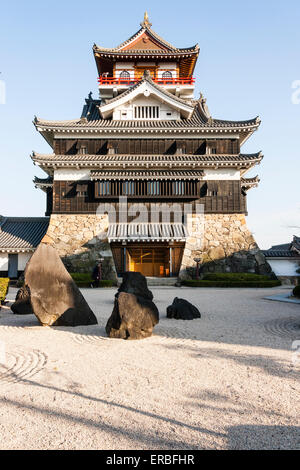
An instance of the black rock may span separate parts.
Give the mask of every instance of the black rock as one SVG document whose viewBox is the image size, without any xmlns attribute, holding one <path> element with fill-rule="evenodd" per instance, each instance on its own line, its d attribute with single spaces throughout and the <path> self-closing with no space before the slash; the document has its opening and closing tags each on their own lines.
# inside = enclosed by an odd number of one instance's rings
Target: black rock
<svg viewBox="0 0 300 470">
<path fill-rule="evenodd" d="M 147 281 L 144 275 L 139 272 L 125 272 L 123 276 L 123 280 L 121 285 L 118 290 L 118 293 L 123 292 L 130 293 L 143 298 L 151 300 L 153 299 L 153 293 L 149 290 L 147 285 Z"/>
<path fill-rule="evenodd" d="M 201 318 L 201 315 L 199 311 L 196 307 L 186 300 L 175 297 L 173 301 L 172 305 L 171 305 L 167 307 L 167 318 L 179 319 L 186 320 L 192 320 L 196 318 Z"/>
<path fill-rule="evenodd" d="M 62 262 L 54 247 L 44 243 L 40 244 L 28 263 L 25 270 L 25 285 L 29 286 L 31 305 L 34 313 L 37 317 L 42 325 L 67 326 L 73 326 L 97 324 L 97 320 L 95 316 L 68 272 Z"/>
<path fill-rule="evenodd" d="M 12 304 L 11 309 L 14 314 L 26 315 L 27 314 L 33 314 L 33 312 L 30 299 L 30 291 L 29 287 L 25 285 L 18 290 L 15 300 L 16 301 Z"/>
<path fill-rule="evenodd" d="M 159 321 L 159 313 L 157 308 L 151 300 L 138 297 L 133 294 L 124 292 L 120 292 L 116 298 L 112 314 L 107 323 L 106 328 L 107 335 L 112 338 L 133 339 L 142 339 L 152 335 L 153 328 Z"/>
<path fill-rule="evenodd" d="M 123 277 L 123 281 L 115 297 L 114 309 L 107 323 L 106 328 L 107 335 L 112 338 L 133 339 L 141 339 L 152 335 L 153 328 L 159 321 L 159 312 L 152 300 L 153 296 L 152 292 L 148 289 L 146 279 L 141 273 L 135 272 L 126 272 Z"/>
</svg>

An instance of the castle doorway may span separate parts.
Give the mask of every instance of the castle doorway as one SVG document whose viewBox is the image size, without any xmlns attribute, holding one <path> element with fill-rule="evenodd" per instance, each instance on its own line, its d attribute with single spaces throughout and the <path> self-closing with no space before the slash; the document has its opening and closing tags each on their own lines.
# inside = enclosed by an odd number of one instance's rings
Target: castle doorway
<svg viewBox="0 0 300 470">
<path fill-rule="evenodd" d="M 168 277 L 177 276 L 179 272 L 184 247 L 184 243 L 176 243 L 172 244 L 166 243 L 129 243 L 125 246 L 118 243 L 112 243 L 111 246 L 117 272 L 120 277 L 124 271 L 140 272 L 147 277 Z"/>
</svg>

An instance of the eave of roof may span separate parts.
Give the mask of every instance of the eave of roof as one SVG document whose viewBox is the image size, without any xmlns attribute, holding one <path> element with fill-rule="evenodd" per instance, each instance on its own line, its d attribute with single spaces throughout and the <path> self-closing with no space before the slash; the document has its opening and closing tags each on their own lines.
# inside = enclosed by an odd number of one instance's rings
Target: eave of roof
<svg viewBox="0 0 300 470">
<path fill-rule="evenodd" d="M 199 169 L 195 170 L 165 170 L 163 173 L 159 170 L 156 171 L 152 169 L 150 170 L 135 170 L 137 169 L 132 170 L 117 169 L 113 170 L 91 170 L 91 180 L 105 179 L 129 180 L 127 179 L 142 180 L 149 179 L 162 180 L 171 180 L 178 179 L 199 180 L 203 175 L 203 170 Z"/>
<path fill-rule="evenodd" d="M 4 217 L 1 222 L 0 229 L 0 251 L 4 252 L 23 251 L 23 252 L 32 251 L 37 247 L 47 231 L 49 223 L 49 218 L 43 217 L 30 218 L 22 217 Z"/>
<path fill-rule="evenodd" d="M 172 120 L 156 120 L 152 121 L 126 120 L 116 120 L 102 119 L 96 120 L 80 119 L 60 121 L 48 120 L 44 120 L 40 118 L 36 118 L 34 122 L 35 127 L 40 131 L 75 131 L 77 132 L 81 130 L 86 131 L 103 131 L 111 129 L 126 129 L 129 131 L 133 131 L 142 129 L 146 131 L 148 129 L 152 131 L 157 130 L 189 129 L 192 131 L 223 130 L 223 129 L 237 131 L 250 132 L 258 128 L 260 124 L 260 120 L 258 117 L 244 121 L 229 121 L 213 119 L 205 122 L 196 118 L 195 113 L 190 119 Z"/>
<path fill-rule="evenodd" d="M 294 258 L 297 260 L 299 260 L 300 259 L 300 255 L 292 252 L 293 251 L 287 250 L 262 250 L 263 254 L 268 258 L 283 258 L 281 259 L 288 258 Z"/>
<path fill-rule="evenodd" d="M 226 155 L 186 155 L 182 154 L 164 155 L 128 155 L 122 154 L 92 155 L 82 154 L 68 155 L 42 154 L 34 153 L 30 156 L 35 163 L 43 167 L 56 167 L 65 166 L 92 167 L 96 166 L 101 168 L 106 167 L 143 166 L 148 165 L 152 167 L 158 166 L 162 167 L 181 166 L 195 167 L 197 165 L 204 167 L 227 167 L 248 168 L 256 164 L 260 163 L 263 157 L 262 152 L 252 154 Z"/>
<path fill-rule="evenodd" d="M 241 178 L 241 185 L 244 190 L 246 190 L 250 189 L 254 187 L 257 187 L 260 181 L 260 179 L 257 174 L 255 177 L 247 178 Z"/>
</svg>

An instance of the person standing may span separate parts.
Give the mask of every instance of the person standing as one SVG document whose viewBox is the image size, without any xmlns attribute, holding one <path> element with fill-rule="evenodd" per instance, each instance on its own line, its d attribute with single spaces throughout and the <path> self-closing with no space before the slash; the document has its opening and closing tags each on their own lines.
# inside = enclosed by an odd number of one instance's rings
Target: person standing
<svg viewBox="0 0 300 470">
<path fill-rule="evenodd" d="M 92 287 L 99 287 L 100 283 L 100 282 L 102 279 L 102 265 L 100 261 L 98 261 L 93 270 L 92 276 L 93 280 Z"/>
</svg>

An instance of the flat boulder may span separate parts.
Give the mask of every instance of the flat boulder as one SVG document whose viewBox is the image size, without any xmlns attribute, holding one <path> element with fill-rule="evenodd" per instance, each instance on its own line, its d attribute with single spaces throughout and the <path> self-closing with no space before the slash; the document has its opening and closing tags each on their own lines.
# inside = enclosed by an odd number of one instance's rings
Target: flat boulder
<svg viewBox="0 0 300 470">
<path fill-rule="evenodd" d="M 97 319 L 62 262 L 54 247 L 42 241 L 28 263 L 25 270 L 25 284 L 30 290 L 30 300 L 33 312 L 43 326 L 76 326 L 97 324 Z"/>
<path fill-rule="evenodd" d="M 192 320 L 197 318 L 201 318 L 201 315 L 199 311 L 194 305 L 187 301 L 187 300 L 175 297 L 173 301 L 172 305 L 168 306 L 167 309 L 167 318 L 179 319 L 186 320 Z"/>
<path fill-rule="evenodd" d="M 30 290 L 28 286 L 25 285 L 19 289 L 16 295 L 15 302 L 11 305 L 11 309 L 14 314 L 24 315 L 28 314 L 32 314 L 34 313 L 32 309 L 30 298 Z"/>
<path fill-rule="evenodd" d="M 123 281 L 115 297 L 114 308 L 112 313 L 107 323 L 106 328 L 107 335 L 112 338 L 131 339 L 142 339 L 151 336 L 154 327 L 159 321 L 159 312 L 152 300 L 154 296 L 148 288 L 146 278 L 140 273 L 130 272 L 124 274 Z"/>
</svg>

